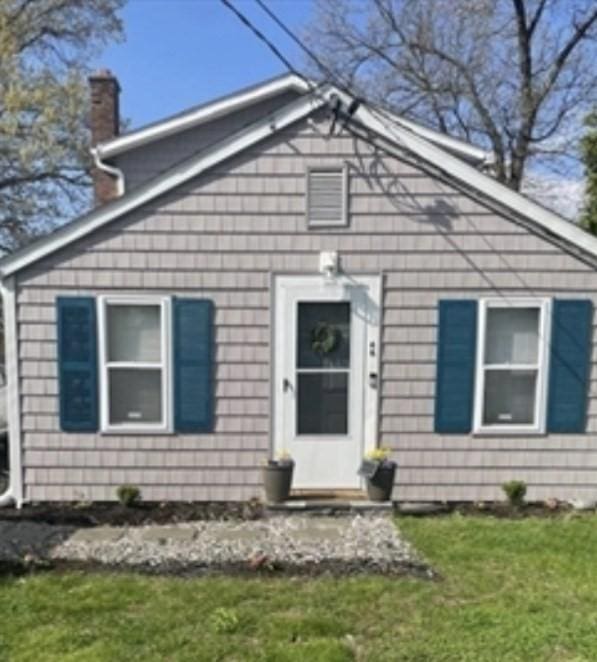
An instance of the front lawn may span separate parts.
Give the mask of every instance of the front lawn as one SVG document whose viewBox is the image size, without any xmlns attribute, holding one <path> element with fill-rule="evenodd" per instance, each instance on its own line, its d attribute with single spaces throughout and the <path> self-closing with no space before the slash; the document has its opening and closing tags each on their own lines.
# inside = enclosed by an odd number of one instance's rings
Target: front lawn
<svg viewBox="0 0 597 662">
<path fill-rule="evenodd" d="M 414 660 L 597 660 L 597 516 L 552 519 L 502 520 L 455 516 L 440 518 L 399 520 L 399 526 L 444 577 L 436 582 L 410 578 L 361 577 L 342 579 L 241 578 L 180 579 L 118 574 L 51 573 L 0 580 L 0 660 L 65 661 L 124 660 L 269 660 L 273 661 Z"/>
</svg>

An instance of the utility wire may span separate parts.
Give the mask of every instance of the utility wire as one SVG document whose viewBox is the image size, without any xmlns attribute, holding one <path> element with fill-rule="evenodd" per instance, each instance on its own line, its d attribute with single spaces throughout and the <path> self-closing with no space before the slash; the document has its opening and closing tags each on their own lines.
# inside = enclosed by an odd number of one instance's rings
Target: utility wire
<svg viewBox="0 0 597 662">
<path fill-rule="evenodd" d="M 253 34 L 272 51 L 277 58 L 284 63 L 288 70 L 301 76 L 302 79 L 307 80 L 304 76 L 295 71 L 292 64 L 270 40 L 245 16 L 242 12 L 238 10 L 230 0 L 220 0 Z"/>
<path fill-rule="evenodd" d="M 219 0 L 235 14 L 239 20 L 283 62 L 289 72 L 299 77 L 306 83 L 310 90 L 328 105 L 331 102 L 320 93 L 309 78 L 295 69 L 291 63 L 271 41 L 243 14 L 234 6 L 230 0 Z M 262 0 L 255 0 L 265 13 L 307 54 L 338 88 L 345 92 L 350 98 L 354 99 L 354 95 L 337 77 L 276 15 Z M 367 142 L 376 149 L 380 149 L 385 153 L 393 158 L 397 158 L 396 154 L 371 138 L 356 131 L 350 122 L 351 116 L 347 115 L 343 127 L 357 137 Z M 501 252 L 494 248 L 486 237 L 482 237 L 486 244 L 495 252 L 506 267 L 508 272 L 512 273 L 524 287 L 532 291 L 534 288 L 530 287 L 521 276 L 508 262 Z M 395 139 L 399 141 L 399 136 L 395 135 L 394 131 L 379 115 L 388 117 L 387 111 L 372 104 L 366 100 L 362 100 L 369 108 L 372 113 L 376 114 L 384 126 L 393 134 Z M 548 348 L 553 351 L 550 338 L 545 338 L 539 329 L 537 335 L 540 341 L 545 342 Z M 493 286 L 498 295 L 511 305 L 510 297 L 501 292 L 500 288 Z M 389 121 L 394 124 L 393 120 L 390 116 Z M 472 262 L 469 255 L 466 260 Z M 475 266 L 473 261 L 474 266 L 482 272 L 481 268 Z M 423 170 L 429 170 L 421 166 Z M 354 107 L 354 102 L 350 105 Z"/>
<path fill-rule="evenodd" d="M 340 89 L 345 92 L 351 99 L 354 95 L 353 91 L 346 86 L 330 68 L 325 65 L 317 55 L 273 12 L 263 0 L 254 0 L 258 5 L 274 22 L 277 26 L 301 48 L 313 61 L 326 76 L 331 81 Z"/>
</svg>

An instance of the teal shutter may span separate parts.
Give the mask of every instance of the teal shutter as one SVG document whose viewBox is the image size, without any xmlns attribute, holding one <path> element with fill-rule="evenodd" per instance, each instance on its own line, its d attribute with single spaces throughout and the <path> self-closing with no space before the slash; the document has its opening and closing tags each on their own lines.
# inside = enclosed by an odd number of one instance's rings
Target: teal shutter
<svg viewBox="0 0 597 662">
<path fill-rule="evenodd" d="M 174 391 L 174 423 L 176 432 L 210 432 L 213 428 L 213 303 L 208 300 L 175 298 L 173 302 L 173 321 Z"/>
<path fill-rule="evenodd" d="M 439 321 L 435 407 L 435 431 L 439 433 L 470 433 L 472 426 L 474 392 L 476 344 L 477 328 L 477 302 L 473 300 L 441 300 L 439 304 Z"/>
<path fill-rule="evenodd" d="M 98 430 L 98 394 L 96 310 L 95 299 L 90 297 L 57 297 L 57 308 L 58 368 L 60 425 L 62 430 L 76 432 L 92 432 Z"/>
<path fill-rule="evenodd" d="M 585 432 L 592 342 L 592 324 L 593 310 L 591 300 L 553 300 L 550 352 L 547 428 L 548 432 L 565 433 L 580 433 Z"/>
</svg>

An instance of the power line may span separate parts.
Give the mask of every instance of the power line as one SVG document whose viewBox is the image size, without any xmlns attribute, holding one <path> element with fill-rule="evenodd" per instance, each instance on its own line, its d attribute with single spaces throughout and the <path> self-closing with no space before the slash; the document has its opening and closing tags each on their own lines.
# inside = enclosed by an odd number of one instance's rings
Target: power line
<svg viewBox="0 0 597 662">
<path fill-rule="evenodd" d="M 230 0 L 220 0 L 253 34 L 269 48 L 278 59 L 284 63 L 288 70 L 299 75 L 306 80 L 306 78 L 294 70 L 293 66 L 290 62 L 272 42 L 241 12 L 236 8 Z"/>
<path fill-rule="evenodd" d="M 353 99 L 343 125 L 352 135 L 365 141 L 376 149 L 380 149 L 392 158 L 400 158 L 393 152 L 368 136 L 356 131 L 350 124 L 351 117 L 362 100 L 354 98 L 352 91 L 339 81 L 332 71 L 322 63 L 319 59 L 275 14 L 262 0 L 255 0 L 267 15 L 294 41 L 302 48 L 335 84 L 340 89 Z M 290 72 L 301 78 L 312 92 L 329 105 L 330 100 L 323 96 L 313 85 L 311 80 L 303 74 L 296 70 L 290 62 L 266 36 L 252 24 L 250 20 L 232 4 L 230 0 L 220 0 L 227 7 L 281 60 Z M 514 274 L 523 286 L 529 290 L 533 290 L 509 263 L 499 250 L 495 249 L 486 237 L 483 237 L 484 241 L 500 258 L 510 273 Z M 370 112 L 377 116 L 382 125 L 400 142 L 400 138 L 394 133 L 394 129 L 387 124 L 383 117 L 387 117 L 387 111 L 363 100 L 369 106 Z M 550 351 L 553 349 L 550 338 L 544 338 L 542 332 L 538 329 L 537 336 L 539 340 L 545 342 Z M 493 289 L 512 307 L 510 297 L 506 296 L 499 288 L 493 285 Z M 338 104 L 334 109 L 336 118 L 341 110 Z M 468 255 L 468 261 L 472 263 L 474 268 L 482 269 L 476 266 Z M 429 172 L 429 168 L 419 165 L 423 170 Z M 389 120 L 393 125 L 395 121 L 390 116 Z M 462 253 L 460 249 L 453 244 L 454 248 Z"/>
<path fill-rule="evenodd" d="M 319 57 L 272 11 L 263 0 L 254 0 L 258 5 L 274 22 L 285 34 L 289 37 L 307 54 L 326 76 L 330 80 L 340 89 L 352 98 L 354 96 L 353 91 L 348 88 L 329 67 L 323 63 Z"/>
</svg>

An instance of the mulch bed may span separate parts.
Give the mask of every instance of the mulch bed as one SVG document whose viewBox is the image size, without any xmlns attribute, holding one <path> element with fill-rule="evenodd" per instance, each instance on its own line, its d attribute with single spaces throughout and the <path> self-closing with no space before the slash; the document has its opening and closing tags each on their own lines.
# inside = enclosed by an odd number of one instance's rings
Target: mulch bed
<svg viewBox="0 0 597 662">
<path fill-rule="evenodd" d="M 0 508 L 0 521 L 25 521 L 75 527 L 114 526 L 139 526 L 152 524 L 163 525 L 192 521 L 225 520 L 236 520 L 243 521 L 261 519 L 265 513 L 265 506 L 257 500 L 243 503 L 235 502 L 144 502 L 127 507 L 117 502 L 98 502 L 78 504 L 66 502 L 27 504 L 21 509 L 9 508 Z M 550 518 L 559 517 L 574 510 L 567 502 L 527 502 L 520 508 L 515 508 L 506 502 L 459 503 L 437 504 L 437 509 L 427 512 L 401 514 L 407 516 L 439 517 L 456 512 L 464 516 L 487 516 L 508 519 L 518 519 L 531 517 Z"/>
<path fill-rule="evenodd" d="M 137 526 L 153 524 L 162 525 L 191 521 L 222 520 L 254 520 L 263 517 L 263 505 L 257 501 L 250 501 L 245 503 L 225 502 L 143 502 L 131 507 L 127 507 L 115 502 L 99 502 L 76 504 L 67 502 L 61 503 L 26 504 L 22 509 L 8 508 L 0 509 L 0 520 L 9 521 L 26 521 L 65 526 L 83 527 L 106 526 Z"/>
</svg>

